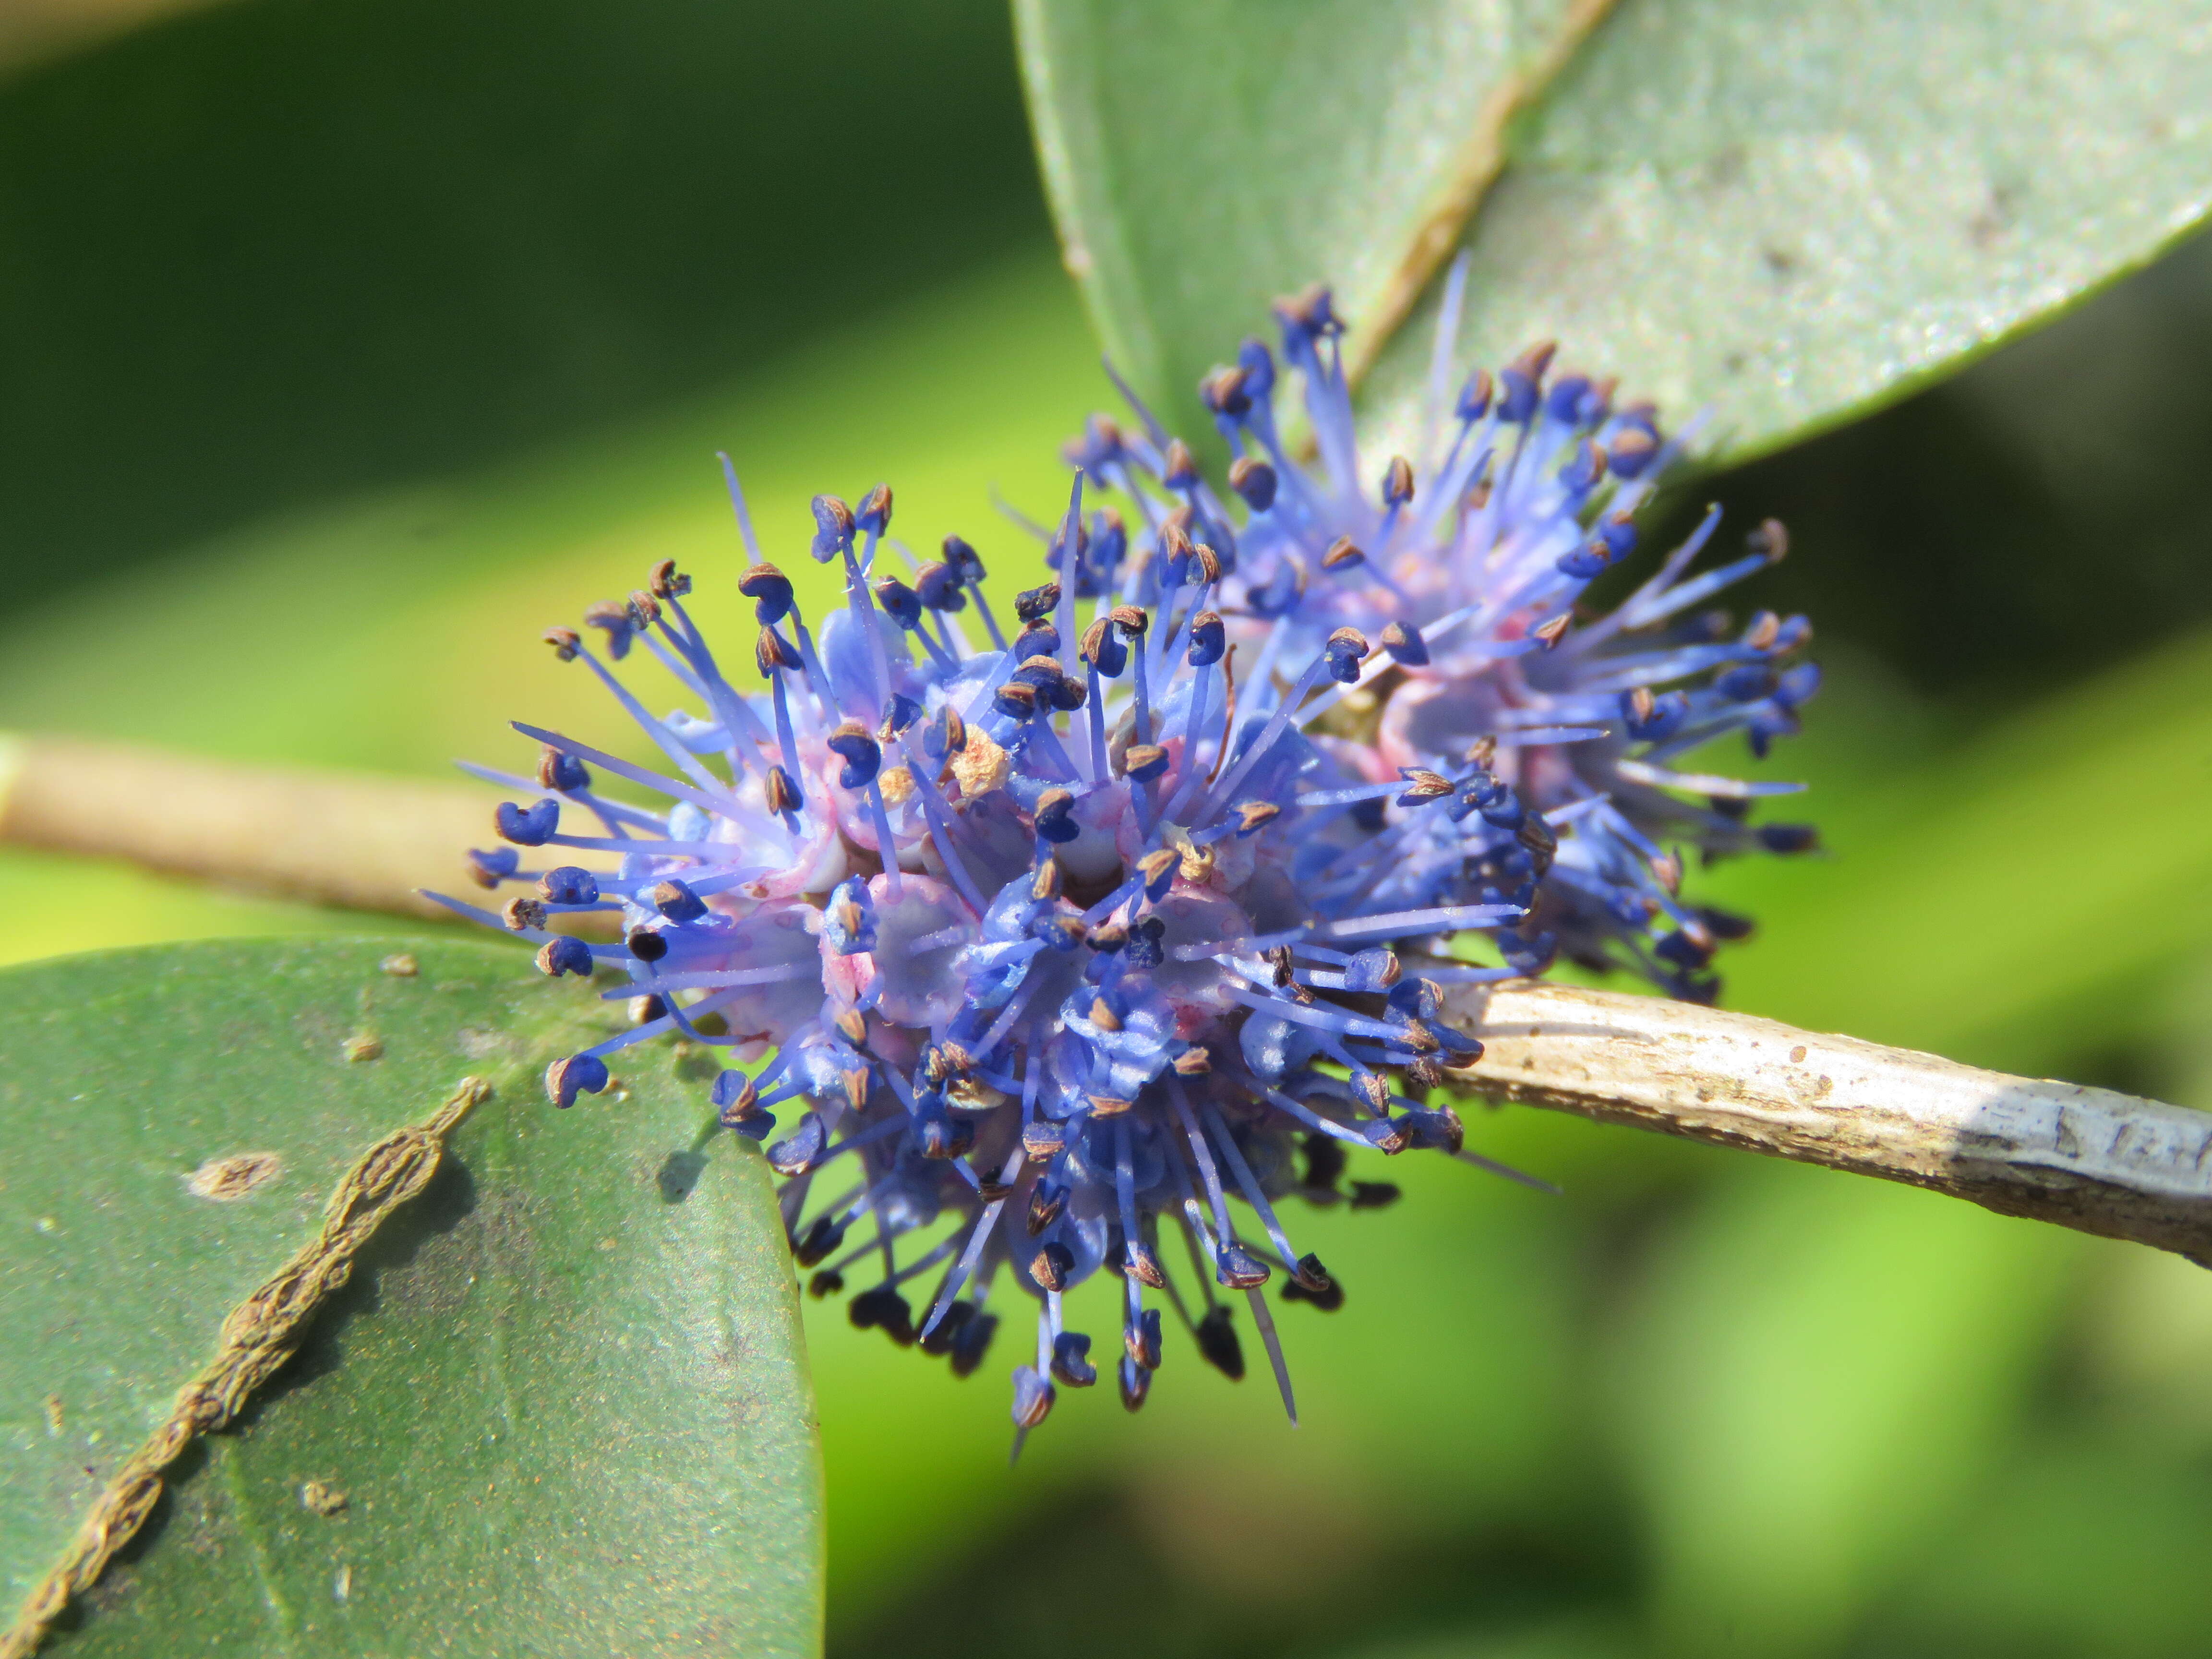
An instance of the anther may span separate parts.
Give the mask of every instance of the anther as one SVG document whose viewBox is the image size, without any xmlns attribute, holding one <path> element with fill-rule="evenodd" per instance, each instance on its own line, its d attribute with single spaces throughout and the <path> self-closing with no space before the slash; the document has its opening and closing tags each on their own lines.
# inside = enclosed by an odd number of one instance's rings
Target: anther
<svg viewBox="0 0 2212 1659">
<path fill-rule="evenodd" d="M 1272 507 L 1279 488 L 1278 476 L 1273 467 L 1267 463 L 1246 455 L 1233 462 L 1229 471 L 1229 483 L 1253 513 L 1265 513 Z"/>
<path fill-rule="evenodd" d="M 1095 1384 L 1097 1376 L 1096 1368 L 1087 1358 L 1091 1340 L 1087 1334 L 1063 1331 L 1054 1340 L 1051 1368 L 1054 1376 L 1061 1382 L 1072 1387 L 1088 1387 Z"/>
<path fill-rule="evenodd" d="M 1354 1210 L 1383 1208 L 1394 1203 L 1401 1196 L 1401 1190 L 1395 1183 L 1353 1181 L 1350 1186 L 1349 1207 Z"/>
<path fill-rule="evenodd" d="M 826 745 L 845 761 L 839 780 L 841 787 L 851 790 L 863 788 L 874 779 L 880 766 L 881 752 L 879 745 L 860 722 L 849 720 L 839 724 L 825 740 Z"/>
<path fill-rule="evenodd" d="M 1128 1098 L 1096 1094 L 1086 1096 L 1093 1117 L 1108 1118 L 1128 1112 L 1133 1103 Z"/>
<path fill-rule="evenodd" d="M 1123 1252 L 1123 1267 L 1125 1272 L 1142 1284 L 1152 1288 L 1164 1288 L 1167 1283 L 1165 1274 L 1152 1249 L 1141 1241 L 1134 1241 L 1128 1243 Z M 1156 1369 L 1158 1364 L 1156 1328 L 1152 1350 L 1154 1357 L 1146 1363 Z"/>
<path fill-rule="evenodd" d="M 1157 848 L 1136 860 L 1136 868 L 1145 879 L 1145 890 L 1147 897 L 1156 902 L 1167 892 L 1180 861 L 1180 854 L 1172 848 Z"/>
<path fill-rule="evenodd" d="M 1340 574 L 1357 567 L 1364 561 L 1365 554 L 1348 536 L 1340 536 L 1322 553 L 1319 564 L 1324 571 L 1333 574 Z"/>
<path fill-rule="evenodd" d="M 495 890 L 502 881 L 514 877 L 519 866 L 519 855 L 512 846 L 490 850 L 470 849 L 468 854 L 470 878 L 479 887 Z"/>
<path fill-rule="evenodd" d="M 1563 612 L 1531 630 L 1532 636 L 1540 641 L 1547 650 L 1555 646 L 1566 631 L 1571 621 L 1571 613 Z"/>
<path fill-rule="evenodd" d="M 1063 1150 L 1065 1144 L 1065 1129 L 1063 1125 L 1052 1120 L 1039 1117 L 1023 1127 L 1021 1136 L 1026 1162 L 1035 1164 L 1047 1164 Z"/>
<path fill-rule="evenodd" d="M 595 1056 L 579 1054 L 557 1060 L 550 1065 L 545 1074 L 544 1085 L 550 1100 L 557 1108 L 565 1109 L 572 1106 L 579 1092 L 597 1094 L 606 1088 L 611 1078 L 604 1061 Z"/>
<path fill-rule="evenodd" d="M 691 592 L 693 584 L 690 577 L 680 572 L 674 559 L 665 559 L 656 562 L 651 568 L 649 577 L 651 590 L 656 597 L 665 599 L 684 597 Z"/>
<path fill-rule="evenodd" d="M 1282 809 L 1277 803 L 1260 799 L 1249 799 L 1234 805 L 1231 809 L 1238 817 L 1238 834 L 1240 837 L 1251 836 L 1279 816 Z"/>
<path fill-rule="evenodd" d="M 666 939 L 660 933 L 651 928 L 641 927 L 631 930 L 624 938 L 627 947 L 636 959 L 648 963 L 659 960 L 667 955 L 668 946 Z"/>
<path fill-rule="evenodd" d="M 1169 489 L 1181 490 L 1191 489 L 1200 482 L 1200 476 L 1194 457 L 1188 445 L 1178 437 L 1170 440 L 1164 453 L 1161 476 L 1162 481 Z"/>
<path fill-rule="evenodd" d="M 1251 407 L 1251 398 L 1246 389 L 1247 372 L 1241 368 L 1216 368 L 1201 380 L 1200 386 L 1200 398 L 1212 413 L 1233 418 L 1248 413 Z"/>
<path fill-rule="evenodd" d="M 702 899 L 684 881 L 671 878 L 658 883 L 653 890 L 652 897 L 655 907 L 664 917 L 673 922 L 683 924 L 697 921 L 707 915 L 708 908 Z"/>
<path fill-rule="evenodd" d="M 1465 384 L 1456 402 L 1455 413 L 1461 421 L 1470 422 L 1480 419 L 1489 408 L 1493 391 L 1492 376 L 1486 369 L 1477 369 Z"/>
<path fill-rule="evenodd" d="M 1182 524 L 1171 516 L 1161 526 L 1157 544 L 1157 556 L 1167 566 L 1170 585 L 1179 583 L 1194 551 L 1192 542 Z"/>
<path fill-rule="evenodd" d="M 1173 1062 L 1173 1069 L 1179 1076 L 1188 1077 L 1204 1076 L 1211 1073 L 1212 1065 L 1210 1049 L 1202 1045 L 1194 1044 L 1177 1055 Z"/>
<path fill-rule="evenodd" d="M 1133 636 L 1142 636 L 1147 629 L 1149 620 L 1147 614 L 1143 609 L 1132 605 L 1121 605 L 1114 608 L 1109 613 L 1109 619 L 1124 634 Z"/>
<path fill-rule="evenodd" d="M 1300 1257 L 1295 1274 L 1285 1283 L 1281 1295 L 1285 1302 L 1309 1302 L 1323 1311 L 1335 1311 L 1342 1306 L 1344 1297 L 1342 1288 L 1326 1272 L 1317 1256 L 1310 1253 Z"/>
<path fill-rule="evenodd" d="M 1199 614 L 1191 623 L 1187 660 L 1194 667 L 1209 665 L 1219 660 L 1226 649 L 1225 626 L 1219 614 L 1208 611 Z"/>
<path fill-rule="evenodd" d="M 1024 623 L 1035 623 L 1049 617 L 1058 604 L 1060 595 L 1060 587 L 1058 582 L 1048 582 L 1023 592 L 1017 596 L 1015 606 L 1017 617 Z"/>
<path fill-rule="evenodd" d="M 583 763 L 574 757 L 549 745 L 541 750 L 537 775 L 542 787 L 563 793 L 573 793 L 589 789 L 591 783 L 590 773 Z"/>
<path fill-rule="evenodd" d="M 1044 1245 L 1029 1264 L 1030 1274 L 1042 1289 L 1050 1291 L 1063 1291 L 1074 1267 L 1073 1252 L 1066 1245 L 1055 1241 Z"/>
<path fill-rule="evenodd" d="M 1417 627 L 1409 622 L 1394 620 L 1384 626 L 1380 636 L 1382 647 L 1397 664 L 1407 666 L 1425 665 L 1431 659 L 1424 638 Z"/>
<path fill-rule="evenodd" d="M 825 562 L 852 549 L 855 520 L 851 507 L 834 494 L 814 496 L 811 505 L 817 530 L 810 544 L 810 554 L 819 562 Z"/>
<path fill-rule="evenodd" d="M 1400 456 L 1392 458 L 1384 473 L 1381 489 L 1382 501 L 1386 507 L 1400 507 L 1413 498 L 1414 492 L 1414 479 L 1411 464 L 1406 458 Z"/>
<path fill-rule="evenodd" d="M 793 780 L 782 766 L 771 767 L 766 776 L 764 786 L 764 797 L 769 811 L 779 815 L 797 811 L 803 804 Z"/>
<path fill-rule="evenodd" d="M 563 627 L 557 627 L 545 630 L 542 636 L 544 641 L 552 647 L 558 659 L 564 662 L 572 660 L 578 655 L 581 644 L 580 637 L 575 630 Z"/>
<path fill-rule="evenodd" d="M 1754 528 L 1747 537 L 1747 545 L 1749 551 L 1764 558 L 1770 563 L 1779 562 L 1786 556 L 1790 544 L 1787 528 L 1779 520 L 1769 518 Z"/>
<path fill-rule="evenodd" d="M 947 562 L 932 561 L 921 566 L 916 572 L 914 586 L 918 599 L 923 607 L 939 612 L 954 612 L 964 608 L 966 601 L 962 591 L 959 574 Z"/>
<path fill-rule="evenodd" d="M 778 671 L 799 669 L 803 666 L 803 660 L 773 625 L 763 625 L 759 630 L 756 647 L 756 661 L 758 671 L 763 678 L 771 678 Z"/>
<path fill-rule="evenodd" d="M 946 535 L 941 544 L 944 562 L 951 566 L 966 585 L 980 582 L 988 574 L 975 549 L 958 535 Z"/>
<path fill-rule="evenodd" d="M 1159 776 L 1167 769 L 1168 755 L 1164 748 L 1156 744 L 1138 744 L 1129 745 L 1124 754 L 1124 769 L 1127 776 L 1138 781 L 1146 781 Z"/>
<path fill-rule="evenodd" d="M 536 954 L 536 963 L 540 970 L 550 976 L 557 977 L 568 974 L 588 979 L 593 973 L 593 963 L 589 948 L 581 939 L 562 934 L 547 941 Z"/>
<path fill-rule="evenodd" d="M 1103 997 L 1095 998 L 1087 1015 L 1090 1023 L 1105 1031 L 1118 1033 L 1123 1029 L 1122 1022 L 1110 1005 Z"/>
<path fill-rule="evenodd" d="M 916 591 L 896 576 L 885 576 L 873 584 L 873 591 L 878 603 L 902 629 L 911 631 L 920 626 L 923 607 Z"/>
<path fill-rule="evenodd" d="M 557 829 L 561 808 L 559 800 L 547 797 L 524 809 L 511 802 L 501 803 L 495 809 L 494 828 L 502 839 L 519 846 L 544 846 Z"/>
<path fill-rule="evenodd" d="M 1060 897 L 1062 889 L 1060 867 L 1057 859 L 1048 858 L 1039 864 L 1033 874 L 1031 884 L 1032 899 L 1041 902 L 1054 901 Z"/>
<path fill-rule="evenodd" d="M 793 591 L 790 580 L 776 566 L 764 562 L 750 567 L 738 577 L 738 586 L 741 594 L 755 602 L 756 619 L 763 625 L 773 625 L 793 608 Z"/>
<path fill-rule="evenodd" d="M 629 606 L 613 600 L 596 601 L 586 608 L 583 619 L 586 625 L 601 629 L 607 635 L 607 647 L 611 655 L 618 661 L 627 657 L 636 622 Z"/>
<path fill-rule="evenodd" d="M 892 511 L 892 493 L 888 484 L 880 483 L 864 497 L 854 517 L 860 528 L 879 535 L 887 531 Z"/>
<path fill-rule="evenodd" d="M 893 692 L 886 705 L 876 734 L 878 743 L 888 744 L 896 738 L 921 717 L 921 705 L 904 693 Z"/>
<path fill-rule="evenodd" d="M 1369 653 L 1368 641 L 1358 630 L 1350 627 L 1342 627 L 1334 630 L 1328 637 L 1324 648 L 1330 677 L 1340 684 L 1354 684 L 1358 680 L 1361 664 Z"/>
</svg>

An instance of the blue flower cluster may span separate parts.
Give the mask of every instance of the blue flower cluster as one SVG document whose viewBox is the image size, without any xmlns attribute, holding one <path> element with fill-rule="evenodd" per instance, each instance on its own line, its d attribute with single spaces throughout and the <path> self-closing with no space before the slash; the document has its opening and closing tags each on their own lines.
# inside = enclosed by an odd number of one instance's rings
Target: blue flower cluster
<svg viewBox="0 0 2212 1659">
<path fill-rule="evenodd" d="M 1147 1397 L 1170 1309 L 1201 1356 L 1234 1377 L 1244 1370 L 1233 1304 L 1243 1299 L 1295 1414 L 1266 1285 L 1329 1310 L 1344 1292 L 1283 1224 L 1284 1200 L 1370 1207 L 1396 1196 L 1390 1184 L 1347 1180 L 1347 1153 L 1436 1149 L 1488 1168 L 1437 1092 L 1482 1052 L 1443 1013 L 1450 988 L 1539 973 L 1556 957 L 1633 966 L 1678 995 L 1710 998 L 1713 950 L 1745 924 L 1680 898 L 1683 851 L 1801 850 L 1809 831 L 1747 822 L 1759 785 L 1681 769 L 1689 752 L 1737 730 L 1761 753 L 1815 689 L 1802 620 L 1760 615 L 1739 629 L 1703 602 L 1784 550 L 1779 526 L 1761 526 L 1745 556 L 1692 576 L 1717 513 L 1608 615 L 1582 617 L 1583 590 L 1635 547 L 1635 515 L 1674 452 L 1648 405 L 1616 405 L 1608 386 L 1552 370 L 1548 347 L 1436 393 L 1419 453 L 1364 477 L 1328 294 L 1279 306 L 1281 356 L 1254 340 L 1201 392 L 1232 459 L 1222 492 L 1133 397 L 1134 428 L 1096 417 L 1074 447 L 1072 498 L 1043 540 L 1050 578 L 994 611 L 978 553 L 956 535 L 924 562 L 890 539 L 891 491 L 813 501 L 812 556 L 842 570 L 844 602 L 809 623 L 789 578 L 760 556 L 733 471 L 728 482 L 751 563 L 738 580 L 758 624 L 748 665 L 720 658 L 684 605 L 691 579 L 663 562 L 645 588 L 546 635 L 556 655 L 597 674 L 661 755 L 650 768 L 525 724 L 543 750 L 535 779 L 471 769 L 526 796 L 497 810 L 498 849 L 472 854 L 481 885 L 522 889 L 497 910 L 444 898 L 457 911 L 536 942 L 548 975 L 619 970 L 632 1027 L 549 1068 L 555 1105 L 605 1089 L 620 1049 L 672 1033 L 730 1053 L 713 1095 L 728 1128 L 769 1143 L 794 1258 L 824 1296 L 874 1262 L 850 1316 L 972 1372 L 994 1340 L 1002 1282 L 1036 1299 L 1035 1334 L 1012 1372 L 1017 1438 L 1109 1365 L 1132 1411 Z M 1068 1324 L 1065 1293 L 1103 1268 L 1121 1281 L 1119 1356 Z M 656 717 L 617 671 L 648 657 L 689 705 Z M 1301 380 L 1312 465 L 1277 422 L 1278 386 Z M 619 919 L 620 942 L 592 943 L 559 924 L 595 912 Z M 599 792 L 595 772 L 664 798 L 652 811 Z M 936 1274 L 920 1319 L 905 1287 Z"/>
</svg>

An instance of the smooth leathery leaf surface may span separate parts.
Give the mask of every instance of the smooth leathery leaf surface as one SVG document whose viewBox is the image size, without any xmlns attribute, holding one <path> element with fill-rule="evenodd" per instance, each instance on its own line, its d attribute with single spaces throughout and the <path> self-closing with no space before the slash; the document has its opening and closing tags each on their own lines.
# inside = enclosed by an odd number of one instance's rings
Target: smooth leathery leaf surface
<svg viewBox="0 0 2212 1659">
<path fill-rule="evenodd" d="M 1242 337 L 1269 331 L 1267 303 L 1316 281 L 1332 282 L 1345 313 L 1363 323 L 1414 293 L 1494 173 L 1506 120 L 1573 51 L 1609 0 L 1510 0 L 1474 7 L 1458 0 L 1199 0 L 1170 7 L 1097 0 L 1018 0 L 1016 12 L 1035 131 L 1066 258 L 1118 367 L 1152 398 L 1172 428 L 1194 428 L 1192 388 L 1210 364 L 1231 361 Z"/>
<path fill-rule="evenodd" d="M 64 1623 L 55 1651 L 149 1653 L 812 1652 L 818 1642 L 820 1528 L 813 1419 L 778 1219 L 758 1154 L 708 1125 L 697 1062 L 653 1044 L 619 1057 L 617 1088 L 564 1115 L 545 1104 L 536 1078 L 547 1059 L 620 1024 L 623 1005 L 538 975 L 520 951 L 443 940 L 407 946 L 416 974 L 386 972 L 389 939 L 198 944 L 73 958 L 9 971 L 0 1008 L 0 1119 L 11 1147 L 0 1214 L 0 1586 L 10 1619 L 112 1475 L 213 1355 L 226 1315 L 314 1236 L 330 1190 L 372 1144 L 434 1114 L 466 1075 L 494 1086 L 447 1141 L 443 1167 L 420 1196 L 386 1218 L 307 1330 L 302 1348 L 229 1427 L 188 1449 L 142 1535 Z"/>
<path fill-rule="evenodd" d="M 1200 428 L 1194 378 L 1267 323 L 1267 301 L 1314 280 L 1337 285 L 1355 367 L 1380 349 L 1369 398 L 1396 424 L 1414 408 L 1426 371 L 1439 284 L 1382 345 L 1395 308 L 1376 303 L 1468 159 L 1467 139 L 1520 94 L 1532 102 L 1507 132 L 1504 167 L 1459 229 L 1472 260 L 1461 355 L 1493 368 L 1537 339 L 1557 338 L 1568 359 L 1686 415 L 1711 405 L 1717 448 L 1735 456 L 1778 446 L 1945 369 L 2152 255 L 2212 207 L 2212 43 L 2175 0 L 2142 8 L 2101 0 L 1917 6 L 1903 0 L 1628 0 L 1596 24 L 1560 73 L 1545 77 L 1596 15 L 1562 7 L 1194 5 L 1161 14 L 1097 0 L 1024 0 L 1018 9 L 1032 112 L 1066 247 L 1107 341 L 1177 431 Z"/>
<path fill-rule="evenodd" d="M 1556 338 L 1573 362 L 1662 401 L 1678 419 L 1710 405 L 1715 447 L 1731 458 L 1779 446 L 1952 367 L 2153 255 L 2212 209 L 2212 44 L 2193 5 L 2070 0 L 1920 6 L 1905 0 L 1634 0 L 1607 20 L 1512 137 L 1509 164 L 1469 228 L 1470 276 L 1462 350 L 1492 366 L 1535 339 Z M 1390 344 L 1369 386 L 1376 404 L 1410 413 L 1421 390 L 1436 307 L 1435 291 Z"/>
</svg>

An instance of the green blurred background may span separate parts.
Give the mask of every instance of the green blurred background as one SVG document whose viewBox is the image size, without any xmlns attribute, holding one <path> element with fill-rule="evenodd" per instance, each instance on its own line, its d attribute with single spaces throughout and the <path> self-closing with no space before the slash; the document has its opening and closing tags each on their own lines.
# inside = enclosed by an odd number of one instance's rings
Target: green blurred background
<svg viewBox="0 0 2212 1659">
<path fill-rule="evenodd" d="M 222 755 L 436 775 L 455 753 L 514 762 L 513 714 L 616 738 L 617 723 L 535 638 L 671 555 L 708 578 L 708 616 L 734 621 L 734 547 L 712 454 L 738 458 L 771 550 L 800 564 L 808 495 L 894 482 L 901 528 L 918 541 L 959 529 L 1008 566 L 1029 556 L 988 496 L 1039 507 L 1061 489 L 1055 447 L 1103 392 L 1036 185 L 1004 12 L 988 1 L 241 0 L 18 57 L 0 90 L 0 726 L 139 738 Z M 1301 1229 L 1351 1287 L 1340 1314 L 1285 1314 L 1305 1426 L 1286 1429 L 1263 1376 L 1231 1386 L 1182 1352 L 1134 1420 L 1107 1393 L 1068 1400 L 1010 1474 L 1003 1391 L 849 1329 L 836 1304 L 810 1307 L 830 1483 L 832 1653 L 1583 1657 L 1651 1654 L 2185 1656 L 2212 1652 L 2212 1279 L 2177 1260 L 2008 1220 L 1926 1194 L 1517 1110 L 1474 1115 L 1475 1144 L 1563 1183 L 1555 1200 L 1455 1168 L 1396 1167 L 1408 1200 L 1386 1214 L 1316 1215 Z M 2212 1106 L 2212 245 L 2197 242 L 1952 381 L 1845 430 L 1677 493 L 1790 522 L 1796 551 L 1748 599 L 1813 612 L 1832 678 L 1807 733 L 1765 769 L 1811 781 L 1826 857 L 1710 872 L 1705 890 L 1765 924 L 1734 959 L 1729 1002 L 1802 1024 Z M 13 850 L 0 854 L 0 957 L 217 933 L 387 925 Z"/>
</svg>

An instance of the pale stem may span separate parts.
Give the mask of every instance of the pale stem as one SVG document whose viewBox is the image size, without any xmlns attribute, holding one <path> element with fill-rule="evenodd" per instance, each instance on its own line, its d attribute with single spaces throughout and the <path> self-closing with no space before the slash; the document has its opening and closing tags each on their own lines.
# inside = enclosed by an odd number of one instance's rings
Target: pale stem
<svg viewBox="0 0 2212 1659">
<path fill-rule="evenodd" d="M 1773 1021 L 1656 998 L 1529 981 L 1447 990 L 1448 1015 L 1487 1045 L 1482 1060 L 1447 1077 L 1480 1095 L 1929 1188 L 1999 1211 L 2167 1249 L 2212 1267 L 2212 1115 L 2081 1085 L 2019 1078 L 1844 1036 L 1805 1032 Z M 416 895 L 421 885 L 469 893 L 462 848 L 495 846 L 491 793 L 477 788 L 210 762 L 120 744 L 0 736 L 0 842 L 126 860 L 168 873 L 367 911 L 446 918 Z"/>
<path fill-rule="evenodd" d="M 1451 1018 L 1486 1043 L 1481 1060 L 1447 1077 L 1488 1097 L 1932 1188 L 1996 1211 L 2167 1249 L 2212 1267 L 2212 1115 L 2075 1084 L 2020 1078 L 1845 1036 L 1802 1031 L 1774 1021 L 1660 999 L 1519 981 L 1446 993 Z"/>
</svg>

